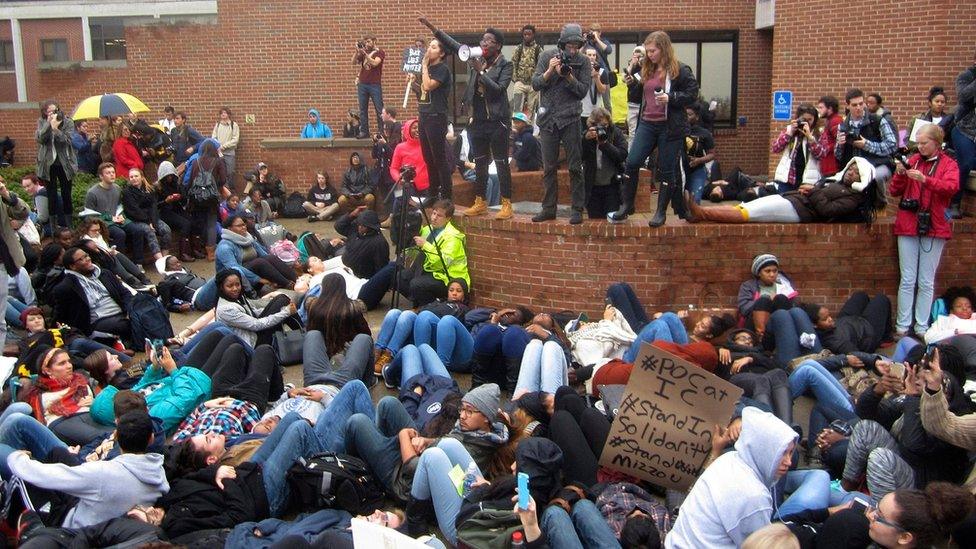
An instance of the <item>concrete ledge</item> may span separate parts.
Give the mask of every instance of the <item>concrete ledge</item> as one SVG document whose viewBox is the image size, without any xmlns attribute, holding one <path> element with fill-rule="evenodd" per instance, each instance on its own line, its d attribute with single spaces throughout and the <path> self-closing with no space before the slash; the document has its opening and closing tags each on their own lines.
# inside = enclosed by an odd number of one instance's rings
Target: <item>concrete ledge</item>
<svg viewBox="0 0 976 549">
<path fill-rule="evenodd" d="M 56 62 L 42 62 L 37 65 L 38 70 L 44 71 L 65 70 L 98 69 L 123 69 L 127 68 L 127 60 L 95 60 L 93 61 L 78 61 Z"/>
<path fill-rule="evenodd" d="M 38 110 L 40 105 L 39 102 L 0 102 L 0 110 Z"/>
</svg>

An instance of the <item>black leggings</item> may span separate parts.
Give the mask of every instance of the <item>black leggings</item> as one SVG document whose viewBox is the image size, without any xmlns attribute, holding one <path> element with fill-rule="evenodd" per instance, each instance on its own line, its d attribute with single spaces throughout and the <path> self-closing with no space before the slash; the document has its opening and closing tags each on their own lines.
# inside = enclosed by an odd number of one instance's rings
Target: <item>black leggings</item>
<svg viewBox="0 0 976 549">
<path fill-rule="evenodd" d="M 50 210 L 49 220 L 52 226 L 70 227 L 70 223 L 73 211 L 72 200 L 72 180 L 68 178 L 59 161 L 55 161 L 49 169 L 49 180 L 43 181 L 47 193 Z"/>
<path fill-rule="evenodd" d="M 252 259 L 244 263 L 244 266 L 262 278 L 267 279 L 280 288 L 294 288 L 294 283 L 297 279 L 297 274 L 294 269 L 290 267 L 277 257 L 270 254 L 269 255 Z"/>
<path fill-rule="evenodd" d="M 448 122 L 446 114 L 436 113 L 419 113 L 419 138 L 423 157 L 428 169 L 429 186 L 428 194 L 432 199 L 443 198 L 452 198 L 452 179 L 455 163 L 451 161 L 452 149 L 448 144 L 446 137 Z"/>
<path fill-rule="evenodd" d="M 281 370 L 277 363 L 273 348 L 268 345 L 258 345 L 249 363 L 243 347 L 234 336 L 211 332 L 193 350 L 187 360 L 187 364 L 199 364 L 198 368 L 208 375 L 212 381 L 211 393 L 214 397 L 227 396 L 253 403 L 263 412 L 269 402 L 278 398 L 284 390 Z M 201 348 L 208 349 L 201 352 L 199 356 L 208 355 L 205 361 L 201 363 L 196 357 Z"/>
<path fill-rule="evenodd" d="M 846 316 L 858 316 L 867 320 L 872 328 L 873 334 L 872 338 L 868 343 L 868 349 L 861 349 L 866 352 L 873 352 L 879 347 L 891 330 L 891 303 L 889 298 L 882 294 L 877 294 L 871 299 L 865 291 L 856 291 L 847 300 L 838 314 L 838 318 Z"/>
<path fill-rule="evenodd" d="M 558 445 L 564 454 L 563 467 L 564 478 L 568 482 L 578 482 L 588 487 L 596 484 L 600 456 L 609 433 L 610 423 L 606 416 L 595 409 L 587 406 L 582 397 L 569 387 L 561 387 L 557 392 L 555 398 L 555 411 L 550 421 L 549 430 L 549 438 Z"/>
</svg>

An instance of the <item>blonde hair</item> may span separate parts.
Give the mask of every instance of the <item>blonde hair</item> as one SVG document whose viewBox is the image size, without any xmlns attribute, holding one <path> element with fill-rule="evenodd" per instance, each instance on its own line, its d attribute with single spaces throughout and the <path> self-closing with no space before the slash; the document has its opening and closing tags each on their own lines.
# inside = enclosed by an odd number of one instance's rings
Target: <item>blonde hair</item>
<svg viewBox="0 0 976 549">
<path fill-rule="evenodd" d="M 941 145 L 944 141 L 945 135 L 943 128 L 936 124 L 926 124 L 919 129 L 919 132 L 924 133 L 928 137 L 934 140 Z"/>
<path fill-rule="evenodd" d="M 642 61 L 642 67 L 641 76 L 646 83 L 658 70 L 663 68 L 668 76 L 672 79 L 676 78 L 679 73 L 680 66 L 675 54 L 671 40 L 668 34 L 663 31 L 656 31 L 649 34 L 644 41 L 645 51 L 647 46 L 653 44 L 661 53 L 660 64 L 652 66 L 649 55 L 645 54 Z"/>
<path fill-rule="evenodd" d="M 772 523 L 754 532 L 746 538 L 741 549 L 800 549 L 800 543 L 794 534 L 790 531 L 788 527 L 781 523 Z"/>
<path fill-rule="evenodd" d="M 130 173 L 134 170 L 138 172 L 142 181 L 142 189 L 146 191 L 154 191 L 155 187 L 152 182 L 151 183 L 145 175 L 143 170 L 139 168 L 130 168 L 129 172 L 125 176 L 127 181 Z"/>
</svg>

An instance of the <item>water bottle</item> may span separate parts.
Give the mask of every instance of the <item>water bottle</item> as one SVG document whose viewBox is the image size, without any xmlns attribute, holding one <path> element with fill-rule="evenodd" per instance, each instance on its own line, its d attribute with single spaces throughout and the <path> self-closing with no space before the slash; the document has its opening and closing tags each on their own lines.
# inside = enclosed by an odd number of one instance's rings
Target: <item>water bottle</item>
<svg viewBox="0 0 976 549">
<path fill-rule="evenodd" d="M 466 496 L 470 492 L 471 488 L 475 481 L 478 473 L 478 469 L 476 464 L 473 462 L 469 464 L 469 465 L 466 471 L 463 482 L 463 495 Z"/>
<path fill-rule="evenodd" d="M 525 546 L 523 541 L 524 537 L 522 531 L 513 532 L 511 540 L 511 545 L 510 545 L 512 549 L 520 549 Z"/>
</svg>

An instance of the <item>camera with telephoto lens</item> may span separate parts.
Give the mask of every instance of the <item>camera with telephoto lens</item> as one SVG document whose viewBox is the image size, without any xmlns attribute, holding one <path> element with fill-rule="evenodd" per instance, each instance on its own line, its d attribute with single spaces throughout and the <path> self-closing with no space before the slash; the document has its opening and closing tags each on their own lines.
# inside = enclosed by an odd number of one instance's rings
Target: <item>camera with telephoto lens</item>
<svg viewBox="0 0 976 549">
<path fill-rule="evenodd" d="M 858 140 L 861 138 L 860 128 L 850 127 L 845 130 L 844 134 L 848 143 Z"/>
<path fill-rule="evenodd" d="M 59 107 L 55 112 L 55 117 L 58 122 L 63 122 L 65 117 L 64 113 L 63 112 Z"/>
<path fill-rule="evenodd" d="M 796 130 L 801 133 L 805 131 L 808 126 L 807 122 L 803 120 L 797 120 L 796 125 Z"/>
<path fill-rule="evenodd" d="M 570 74 L 572 70 L 571 63 L 573 60 L 574 56 L 569 54 L 570 53 L 564 51 L 560 53 L 560 63 L 559 74 L 562 76 L 566 76 Z"/>
<path fill-rule="evenodd" d="M 926 210 L 916 212 L 917 222 L 917 236 L 927 236 L 931 230 L 932 222 L 931 212 Z"/>
<path fill-rule="evenodd" d="M 400 171 L 401 181 L 408 182 L 412 182 L 416 176 L 416 167 L 412 165 L 407 164 L 400 167 Z"/>
<path fill-rule="evenodd" d="M 597 138 L 598 141 L 603 142 L 608 139 L 608 130 L 607 126 L 602 124 L 597 125 L 590 128 L 596 132 Z"/>
<path fill-rule="evenodd" d="M 588 31 L 585 35 L 586 40 L 590 41 L 594 41 L 595 39 L 595 35 L 591 30 L 589 33 Z"/>
<path fill-rule="evenodd" d="M 363 41 L 357 41 L 356 45 L 358 49 L 364 49 L 365 47 L 365 45 Z"/>
</svg>

